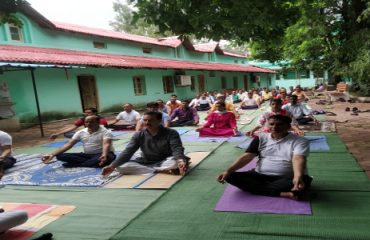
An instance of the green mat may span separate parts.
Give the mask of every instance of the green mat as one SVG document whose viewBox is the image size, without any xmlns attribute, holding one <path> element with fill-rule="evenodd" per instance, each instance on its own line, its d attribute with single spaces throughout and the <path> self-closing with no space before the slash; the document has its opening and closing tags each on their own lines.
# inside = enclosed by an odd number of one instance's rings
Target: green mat
<svg viewBox="0 0 370 240">
<path fill-rule="evenodd" d="M 164 194 L 160 199 L 111 239 L 261 239 L 369 239 L 370 233 L 370 209 L 367 205 L 370 201 L 370 182 L 365 180 L 363 172 L 357 171 L 348 171 L 356 164 L 352 158 L 347 157 L 337 161 L 335 160 L 339 154 L 327 153 L 321 160 L 319 152 L 315 157 L 317 168 L 309 170 L 316 175 L 313 185 L 311 203 L 314 216 L 284 215 L 276 214 L 232 213 L 213 212 L 213 210 L 225 187 L 216 182 L 216 176 L 230 164 L 242 151 L 238 152 L 230 148 L 231 143 L 224 143 L 194 171 L 169 191 Z M 326 174 L 326 179 L 321 178 Z M 331 136 L 333 140 L 337 136 Z M 333 167 L 335 171 L 330 170 Z"/>
<path fill-rule="evenodd" d="M 55 239 L 92 239 L 101 240 L 108 239 L 117 232 L 129 223 L 129 221 L 135 217 L 145 209 L 164 192 L 160 190 L 131 190 L 121 189 L 117 190 L 111 189 L 72 189 L 64 188 L 63 190 L 56 188 L 45 188 L 41 189 L 36 187 L 8 187 L 0 189 L 1 201 L 9 202 L 43 203 L 50 204 L 73 205 L 77 206 L 76 210 L 41 229 L 36 236 L 49 232 L 53 233 Z"/>
</svg>

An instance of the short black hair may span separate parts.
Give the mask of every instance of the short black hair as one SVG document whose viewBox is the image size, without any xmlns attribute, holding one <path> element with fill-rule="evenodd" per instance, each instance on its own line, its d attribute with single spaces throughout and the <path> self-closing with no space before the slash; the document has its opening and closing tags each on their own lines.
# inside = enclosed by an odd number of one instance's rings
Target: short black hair
<svg viewBox="0 0 370 240">
<path fill-rule="evenodd" d="M 190 102 L 190 101 L 186 99 L 187 100 L 182 100 L 182 102 L 185 102 L 189 104 Z"/>
<path fill-rule="evenodd" d="M 282 99 L 280 98 L 273 98 L 272 100 L 271 98 L 270 105 L 273 103 L 282 105 Z"/>
<path fill-rule="evenodd" d="M 293 99 L 298 99 L 298 96 L 296 95 L 291 95 L 290 98 Z"/>
<path fill-rule="evenodd" d="M 153 107 L 159 107 L 159 106 L 158 102 L 149 102 L 149 104 L 148 102 L 146 106 L 149 108 L 150 106 L 150 108 Z"/>
<path fill-rule="evenodd" d="M 172 93 L 171 97 L 176 97 L 177 99 L 177 95 L 173 94 Z"/>
<path fill-rule="evenodd" d="M 216 102 L 216 105 L 219 105 L 224 107 L 225 109 L 226 107 L 226 106 L 225 102 Z"/>
<path fill-rule="evenodd" d="M 268 118 L 268 120 L 273 119 L 277 121 L 283 122 L 289 124 L 291 124 L 292 120 L 289 116 L 282 115 L 280 114 L 276 114 L 278 115 L 273 115 Z"/>
<path fill-rule="evenodd" d="M 155 116 L 153 117 L 157 118 L 157 120 L 162 120 L 162 114 L 161 112 L 147 111 L 149 112 L 145 112 L 144 115 Z"/>
<path fill-rule="evenodd" d="M 93 114 L 94 112 L 95 116 L 98 112 L 96 108 L 91 107 L 89 108 L 85 108 L 84 111 L 88 110 L 92 111 Z"/>
</svg>

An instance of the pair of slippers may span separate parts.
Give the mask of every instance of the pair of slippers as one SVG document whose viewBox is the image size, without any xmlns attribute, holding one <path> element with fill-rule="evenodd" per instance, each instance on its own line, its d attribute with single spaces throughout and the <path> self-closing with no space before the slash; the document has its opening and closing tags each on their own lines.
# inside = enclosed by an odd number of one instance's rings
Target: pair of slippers
<svg viewBox="0 0 370 240">
<path fill-rule="evenodd" d="M 354 112 L 359 112 L 359 109 L 357 107 L 353 107 L 352 110 Z M 345 111 L 349 112 L 347 111 L 351 111 L 351 108 L 350 107 L 346 107 L 345 110 Z"/>
<path fill-rule="evenodd" d="M 352 109 L 352 111 L 351 115 L 357 116 L 359 112 L 361 112 L 357 107 L 353 107 Z M 344 110 L 348 112 L 351 111 L 351 109 L 348 107 Z"/>
</svg>

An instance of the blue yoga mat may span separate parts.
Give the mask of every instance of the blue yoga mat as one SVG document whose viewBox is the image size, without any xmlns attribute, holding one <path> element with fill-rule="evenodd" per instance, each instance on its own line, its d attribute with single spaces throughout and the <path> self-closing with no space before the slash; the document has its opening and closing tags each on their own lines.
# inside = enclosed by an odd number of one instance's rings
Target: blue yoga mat
<svg viewBox="0 0 370 240">
<path fill-rule="evenodd" d="M 0 185 L 17 185 L 40 186 L 54 186 L 77 187 L 98 187 L 103 185 L 118 177 L 118 174 L 111 176 L 108 178 L 102 178 L 101 173 L 101 168 L 83 168 L 79 167 L 73 168 L 66 168 L 62 166 L 63 162 L 57 161 L 47 164 L 42 163 L 41 159 L 41 155 L 26 155 L 22 158 L 16 155 L 17 162 L 12 168 L 5 172 L 3 179 L 1 180 Z"/>
<path fill-rule="evenodd" d="M 246 137 L 246 140 L 237 146 L 239 148 L 243 149 L 247 149 L 251 142 L 252 142 L 253 138 L 249 137 Z"/>
<path fill-rule="evenodd" d="M 192 130 L 182 135 L 181 136 L 181 140 L 184 142 L 219 142 L 219 143 L 227 141 L 230 138 L 228 137 L 225 138 L 221 137 L 199 137 L 199 133 L 194 130 Z"/>
<path fill-rule="evenodd" d="M 57 148 L 61 147 L 66 144 L 69 140 L 65 140 L 61 141 L 53 142 L 51 143 L 42 145 L 42 147 L 52 147 Z M 77 142 L 74 146 L 82 146 L 82 143 L 81 142 Z"/>
<path fill-rule="evenodd" d="M 127 134 L 130 132 L 120 131 L 112 131 L 112 135 L 114 136 L 125 135 L 123 134 Z"/>
<path fill-rule="evenodd" d="M 326 136 L 305 136 L 305 138 L 309 140 L 310 144 L 310 151 L 329 151 L 330 149 L 329 145 L 328 145 Z"/>
</svg>

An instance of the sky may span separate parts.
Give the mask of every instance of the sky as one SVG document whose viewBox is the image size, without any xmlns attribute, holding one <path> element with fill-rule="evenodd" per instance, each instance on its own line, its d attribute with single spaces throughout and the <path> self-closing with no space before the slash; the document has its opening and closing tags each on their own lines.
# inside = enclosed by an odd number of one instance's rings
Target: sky
<svg viewBox="0 0 370 240">
<path fill-rule="evenodd" d="M 80 25 L 100 28 L 107 29 L 112 29 L 109 25 L 109 21 L 113 21 L 115 14 L 113 10 L 113 4 L 114 0 L 27 0 L 35 10 L 36 10 L 49 20 L 75 24 Z"/>
</svg>

